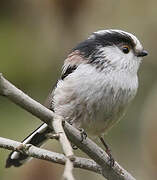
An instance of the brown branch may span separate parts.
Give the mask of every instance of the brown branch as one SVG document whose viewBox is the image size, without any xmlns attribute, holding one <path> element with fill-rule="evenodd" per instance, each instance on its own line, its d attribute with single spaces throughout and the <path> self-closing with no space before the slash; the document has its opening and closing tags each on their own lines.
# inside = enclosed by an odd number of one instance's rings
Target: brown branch
<svg viewBox="0 0 157 180">
<path fill-rule="evenodd" d="M 59 134 L 59 141 L 62 147 L 63 151 L 66 156 L 66 160 L 63 176 L 64 179 L 69 180 L 74 180 L 73 173 L 72 174 L 73 167 L 73 163 L 70 158 L 74 156 L 73 151 L 73 150 L 69 141 L 70 140 L 68 140 L 63 128 L 62 124 L 63 118 L 60 116 L 55 115 L 52 121 L 53 128 L 56 134 Z"/>
<path fill-rule="evenodd" d="M 62 164 L 60 165 L 65 165 L 66 159 L 66 157 L 62 154 L 50 151 L 40 148 L 34 146 L 30 144 L 23 144 L 19 142 L 15 141 L 5 138 L 0 137 L 0 148 L 16 151 L 17 151 L 21 153 L 25 154 L 31 157 L 48 161 L 55 163 Z M 92 171 L 97 173 L 101 174 L 102 170 L 103 169 L 92 160 L 84 158 L 78 157 L 74 157 L 73 160 L 73 164 L 75 168 L 79 168 Z"/>
</svg>

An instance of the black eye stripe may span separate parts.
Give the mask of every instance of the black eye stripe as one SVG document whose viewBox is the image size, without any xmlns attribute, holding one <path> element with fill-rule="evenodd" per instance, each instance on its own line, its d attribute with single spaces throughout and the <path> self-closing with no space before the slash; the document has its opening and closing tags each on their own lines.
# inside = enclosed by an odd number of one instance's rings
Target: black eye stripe
<svg viewBox="0 0 157 180">
<path fill-rule="evenodd" d="M 134 41 L 130 35 L 126 33 L 113 31 L 109 31 L 111 32 L 105 32 L 104 34 L 94 33 L 92 37 L 82 42 L 75 47 L 72 51 L 79 50 L 82 56 L 86 58 L 93 57 L 95 60 L 95 54 L 100 54 L 102 53 L 98 52 L 99 50 L 98 46 L 102 47 L 111 46 L 115 45 L 119 47 L 121 50 L 122 45 L 127 45 L 131 48 L 129 49 L 134 49 L 136 45 Z"/>
</svg>

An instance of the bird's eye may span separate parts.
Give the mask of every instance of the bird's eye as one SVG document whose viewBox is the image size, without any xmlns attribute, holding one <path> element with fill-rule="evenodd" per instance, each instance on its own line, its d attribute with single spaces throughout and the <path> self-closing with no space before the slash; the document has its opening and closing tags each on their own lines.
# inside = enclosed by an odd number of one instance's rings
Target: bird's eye
<svg viewBox="0 0 157 180">
<path fill-rule="evenodd" d="M 122 51 L 124 52 L 122 53 L 128 54 L 130 50 L 129 46 L 123 46 Z"/>
</svg>

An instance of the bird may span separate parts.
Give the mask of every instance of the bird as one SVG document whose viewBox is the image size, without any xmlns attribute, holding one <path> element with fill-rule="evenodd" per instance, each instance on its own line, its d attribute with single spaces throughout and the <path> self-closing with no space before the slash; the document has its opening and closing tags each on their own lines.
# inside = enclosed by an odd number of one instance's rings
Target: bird
<svg viewBox="0 0 157 180">
<path fill-rule="evenodd" d="M 143 47 L 141 43 L 136 36 L 123 30 L 111 29 L 107 29 L 94 32 L 72 49 L 63 64 L 61 75 L 52 91 L 50 93 L 46 102 L 46 107 L 53 111 L 57 115 L 61 116 L 68 122 L 78 129 L 82 127 L 89 136 L 98 136 L 104 145 L 107 146 L 102 138 L 124 115 L 128 106 L 135 96 L 138 88 L 138 71 L 144 56 L 147 56 L 148 52 Z M 47 124 L 43 123 L 38 128 L 22 141 L 23 144 L 31 144 L 40 147 L 48 140 L 47 134 L 52 132 L 52 131 Z M 13 166 L 18 167 L 24 164 L 29 158 L 28 156 L 19 152 L 13 151 L 9 155 L 6 161 L 6 168 Z"/>
</svg>

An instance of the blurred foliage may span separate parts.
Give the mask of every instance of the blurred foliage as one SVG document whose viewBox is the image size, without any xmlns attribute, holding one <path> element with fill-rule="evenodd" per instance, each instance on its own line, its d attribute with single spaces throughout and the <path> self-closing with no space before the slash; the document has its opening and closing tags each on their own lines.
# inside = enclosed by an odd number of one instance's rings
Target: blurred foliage
<svg viewBox="0 0 157 180">
<path fill-rule="evenodd" d="M 155 160 L 156 154 L 152 155 L 152 159 L 146 158 L 153 154 L 154 147 L 147 144 L 141 137 L 147 137 L 147 142 L 155 142 L 150 134 L 152 131 L 151 125 L 152 121 L 149 121 L 149 116 L 142 115 L 148 111 L 146 107 L 150 106 L 149 112 L 155 119 L 156 115 L 154 110 L 150 107 L 156 102 L 156 98 L 149 98 L 155 88 L 157 72 L 156 49 L 156 40 L 157 24 L 156 20 L 157 14 L 156 7 L 157 3 L 153 0 L 148 1 L 144 0 L 135 1 L 111 0 L 75 0 L 77 1 L 69 0 L 20 0 L 0 0 L 0 59 L 1 71 L 5 76 L 8 79 L 18 87 L 43 104 L 49 91 L 56 81 L 60 74 L 61 67 L 65 58 L 68 53 L 76 44 L 84 39 L 95 30 L 111 28 L 122 29 L 137 35 L 144 45 L 145 49 L 149 51 L 149 56 L 145 58 L 139 72 L 139 78 L 140 86 L 136 98 L 128 110 L 127 114 L 118 126 L 114 127 L 105 138 L 111 146 L 115 159 L 138 179 L 145 180 L 150 176 L 155 178 L 154 172 L 156 169 L 152 172 L 150 170 Z M 0 96 L 0 118 L 1 116 L 0 136 L 17 140 L 21 140 L 31 132 L 41 122 L 34 117 L 4 98 Z M 35 160 L 20 168 L 5 169 L 4 166 L 8 152 L 0 149 L 0 173 L 0 180 L 17 179 L 23 179 L 27 180 L 36 179 L 60 179 L 59 175 L 62 170 L 61 166 L 41 161 Z M 101 179 L 101 176 L 82 170 L 74 170 L 78 179 Z M 58 151 L 59 145 L 56 143 L 49 142 L 48 148 Z M 150 147 L 149 153 L 143 153 L 143 148 Z M 147 124 L 150 125 L 149 131 L 146 131 Z M 84 156 L 79 150 L 75 153 Z M 150 167 L 145 169 L 146 163 Z M 149 159 L 149 164 L 147 160 L 143 161 L 143 159 Z M 42 173 L 38 171 L 42 168 Z M 146 106 L 147 102 L 151 102 Z M 145 116 L 145 121 L 142 120 Z"/>
</svg>

